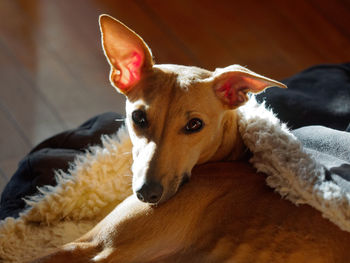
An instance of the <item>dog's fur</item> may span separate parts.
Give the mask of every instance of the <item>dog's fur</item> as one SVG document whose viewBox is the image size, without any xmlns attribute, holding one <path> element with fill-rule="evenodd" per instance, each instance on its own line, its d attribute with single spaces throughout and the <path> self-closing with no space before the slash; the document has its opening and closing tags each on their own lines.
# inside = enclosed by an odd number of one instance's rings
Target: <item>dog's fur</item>
<svg viewBox="0 0 350 263">
<path fill-rule="evenodd" d="M 121 23 L 105 15 L 100 17 L 103 47 L 111 68 L 110 78 L 113 85 L 127 97 L 127 124 L 133 145 L 133 189 L 135 193 L 116 208 L 91 231 L 76 241 L 66 245 L 54 253 L 35 262 L 307 262 L 344 262 L 350 255 L 350 236 L 322 218 L 319 212 L 307 206 L 297 207 L 280 198 L 264 185 L 263 176 L 257 174 L 246 161 L 204 165 L 196 168 L 192 179 L 172 198 L 195 165 L 208 162 L 239 159 L 244 156 L 245 148 L 238 129 L 236 109 L 248 99 L 247 92 L 259 92 L 270 86 L 286 87 L 284 85 L 236 65 L 210 72 L 199 68 L 173 65 L 154 65 L 150 50 L 141 38 Z M 135 121 L 134 113 L 141 113 L 141 123 Z M 191 133 L 187 128 L 193 124 L 197 129 Z M 146 202 L 161 204 L 155 206 Z M 198 119 L 202 125 L 198 129 Z"/>
</svg>

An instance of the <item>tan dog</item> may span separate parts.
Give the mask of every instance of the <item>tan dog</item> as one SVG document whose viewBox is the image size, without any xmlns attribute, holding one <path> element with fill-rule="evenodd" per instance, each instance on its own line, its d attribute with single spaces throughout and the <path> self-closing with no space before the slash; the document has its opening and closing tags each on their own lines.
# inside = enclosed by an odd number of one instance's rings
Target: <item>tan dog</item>
<svg viewBox="0 0 350 263">
<path fill-rule="evenodd" d="M 100 23 L 104 51 L 111 66 L 110 80 L 116 89 L 127 96 L 126 110 L 128 127 L 133 146 L 133 190 L 141 201 L 152 203 L 164 202 L 176 193 L 181 183 L 187 180 L 191 173 L 192 168 L 196 165 L 210 161 L 239 158 L 245 150 L 238 131 L 236 111 L 232 110 L 245 103 L 248 92 L 260 92 L 270 86 L 286 87 L 283 84 L 259 75 L 238 65 L 231 66 L 212 72 L 198 68 L 174 65 L 154 65 L 151 52 L 147 46 L 138 35 L 119 22 L 108 16 L 101 16 Z"/>
<path fill-rule="evenodd" d="M 323 218 L 320 213 L 308 206 L 297 207 L 274 194 L 265 184 L 263 176 L 257 174 L 247 162 L 235 162 L 205 165 L 196 168 L 192 179 L 172 198 L 182 183 L 188 179 L 194 166 L 207 162 L 238 159 L 244 155 L 245 148 L 238 132 L 236 109 L 248 99 L 247 92 L 259 92 L 270 86 L 284 87 L 284 85 L 236 65 L 212 72 L 197 68 L 173 65 L 154 65 L 150 50 L 140 37 L 121 23 L 108 16 L 101 16 L 100 21 L 104 51 L 111 66 L 110 78 L 113 85 L 127 97 L 127 124 L 133 145 L 133 189 L 135 194 L 118 206 L 91 231 L 76 241 L 66 245 L 53 254 L 35 262 L 247 262 L 347 262 L 350 255 L 350 236 Z M 164 203 L 158 207 L 148 203 Z"/>
</svg>

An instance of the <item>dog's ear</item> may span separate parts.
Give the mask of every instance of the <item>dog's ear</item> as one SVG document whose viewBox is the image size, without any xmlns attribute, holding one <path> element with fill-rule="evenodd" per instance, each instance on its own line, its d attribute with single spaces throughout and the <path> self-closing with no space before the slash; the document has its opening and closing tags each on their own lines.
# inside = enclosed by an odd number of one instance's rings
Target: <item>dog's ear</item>
<svg viewBox="0 0 350 263">
<path fill-rule="evenodd" d="M 237 65 L 233 65 L 225 68 L 217 68 L 213 74 L 213 84 L 214 90 L 216 94 L 223 102 L 226 105 L 230 108 L 236 108 L 240 106 L 245 103 L 248 99 L 247 92 L 257 93 L 261 92 L 269 87 L 276 86 L 282 88 L 287 88 L 285 85 L 277 81 L 268 78 L 251 71 L 241 66 Z"/>
<path fill-rule="evenodd" d="M 137 34 L 122 23 L 108 15 L 101 15 L 99 18 L 100 29 L 101 33 L 103 50 L 109 63 L 111 66 L 110 78 L 112 85 L 116 87 L 119 92 L 126 94 L 138 83 L 144 72 L 152 68 L 153 64 L 152 55 L 150 50 L 144 41 Z"/>
</svg>

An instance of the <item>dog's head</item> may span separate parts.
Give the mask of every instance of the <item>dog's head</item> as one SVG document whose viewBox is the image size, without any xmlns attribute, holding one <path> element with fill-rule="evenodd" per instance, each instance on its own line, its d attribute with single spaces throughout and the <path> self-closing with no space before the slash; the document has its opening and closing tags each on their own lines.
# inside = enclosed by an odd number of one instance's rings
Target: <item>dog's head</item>
<svg viewBox="0 0 350 263">
<path fill-rule="evenodd" d="M 126 121 L 133 147 L 133 190 L 141 201 L 152 203 L 164 202 L 176 193 L 181 184 L 189 178 L 192 168 L 197 164 L 213 160 L 218 160 L 233 152 L 238 136 L 236 117 L 234 109 L 247 102 L 247 92 L 257 93 L 270 86 L 286 87 L 279 82 L 266 78 L 238 65 L 234 65 L 211 72 L 200 68 L 174 65 L 155 65 L 150 50 L 144 41 L 134 32 L 118 21 L 107 15 L 101 15 L 100 22 L 103 48 L 108 61 L 111 67 L 110 80 L 113 86 L 127 97 L 126 108 L 127 119 Z"/>
</svg>

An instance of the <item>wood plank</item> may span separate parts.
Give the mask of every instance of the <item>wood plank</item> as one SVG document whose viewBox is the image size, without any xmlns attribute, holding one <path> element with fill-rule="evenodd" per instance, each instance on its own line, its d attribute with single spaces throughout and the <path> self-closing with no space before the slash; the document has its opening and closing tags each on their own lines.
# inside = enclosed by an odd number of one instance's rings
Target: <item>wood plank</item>
<svg viewBox="0 0 350 263">
<path fill-rule="evenodd" d="M 8 116 L 7 112 L 4 112 L 3 106 L 0 103 L 0 121 L 1 125 L 0 148 L 0 161 L 7 159 L 16 158 L 19 156 L 24 156 L 29 151 L 31 146 L 30 144 L 19 131 L 18 127 L 11 118 L 11 116 Z"/>
<path fill-rule="evenodd" d="M 8 178 L 2 170 L 0 165 L 0 194 L 1 194 L 6 185 L 9 180 Z"/>
<path fill-rule="evenodd" d="M 135 31 L 144 39 L 151 49 L 157 63 L 169 63 L 189 65 L 194 64 L 197 59 L 191 50 L 190 50 L 179 41 L 170 29 L 165 26 L 161 21 L 154 20 L 143 8 L 134 1 L 112 0 L 101 0 L 98 5 L 96 5 L 97 14 L 107 13 L 117 18 Z"/>
<path fill-rule="evenodd" d="M 291 24 L 285 22 L 266 2 L 258 1 L 242 1 L 233 6 L 221 5 L 217 7 L 216 16 L 214 19 L 219 20 L 221 15 L 227 19 L 227 22 L 219 26 L 215 27 L 221 36 L 225 38 L 233 52 L 240 53 L 244 62 L 241 64 L 248 65 L 257 71 L 277 79 L 290 75 L 296 71 L 298 63 L 295 54 L 304 54 L 303 59 L 306 60 L 318 56 L 312 52 L 307 52 L 302 45 L 298 45 L 297 38 L 297 33 Z M 210 5 L 210 1 L 204 1 L 207 7 Z"/>
<path fill-rule="evenodd" d="M 16 64 L 13 58 L 7 54 L 4 54 L 7 52 L 6 48 L 0 48 L 0 78 L 2 82 L 0 93 L 0 102 L 3 106 L 17 123 L 22 132 L 30 142 L 31 145 L 34 145 L 45 138 L 60 131 L 65 128 L 57 117 L 52 111 L 50 107 L 41 94 L 35 89 L 31 85 L 30 81 L 22 75 L 20 65 Z M 3 128 L 0 132 L 2 138 L 4 132 Z"/>
<path fill-rule="evenodd" d="M 249 10 L 249 7 L 245 6 L 245 2 L 239 2 L 234 5 L 230 2 L 221 2 L 213 4 L 213 1 L 202 1 L 199 3 L 196 1 L 174 1 L 170 3 L 162 1 L 148 0 L 147 3 L 161 19 L 165 21 L 171 29 L 175 31 L 178 36 L 193 49 L 197 51 L 197 56 L 204 58 L 206 61 L 202 66 L 212 69 L 233 64 L 239 64 L 246 65 L 255 70 L 265 69 L 267 64 L 271 67 L 276 64 L 276 69 L 280 69 L 282 61 L 286 64 L 291 63 L 281 51 L 277 48 L 271 48 L 272 43 L 267 42 L 265 37 L 261 37 L 260 29 L 257 29 L 255 24 L 252 24 L 251 19 L 247 14 L 253 12 L 252 16 L 261 15 L 256 20 L 262 23 L 261 19 L 266 20 L 258 11 Z M 282 74 L 274 72 L 274 76 Z M 271 49 L 274 52 L 266 52 Z M 239 9 L 239 13 L 234 11 Z"/>
<path fill-rule="evenodd" d="M 31 12 L 38 13 L 38 6 L 35 4 L 29 5 L 25 8 L 23 5 L 26 1 L 18 1 L 4 0 L 0 2 L 0 38 L 4 45 L 10 46 L 10 49 L 23 64 L 23 67 L 32 69 L 32 72 L 35 72 L 36 64 L 36 47 L 34 42 L 36 25 L 37 23 L 38 17 L 29 19 L 27 12 Z"/>
<path fill-rule="evenodd" d="M 0 162 L 0 168 L 8 180 L 12 177 L 16 170 L 17 170 L 19 162 L 26 156 L 24 155 L 19 155 L 11 158 L 3 159 Z"/>
<path fill-rule="evenodd" d="M 17 169 L 19 161 L 25 156 L 17 156 L 19 157 L 15 157 L 7 159 L 0 160 L 0 193 L 1 193 L 5 186 Z"/>
<path fill-rule="evenodd" d="M 221 65 L 232 59 L 232 55 L 225 56 L 221 49 L 225 49 L 234 54 L 233 63 L 242 64 L 275 78 L 284 78 L 304 68 L 314 64 L 328 62 L 340 62 L 350 59 L 348 52 L 340 47 L 348 44 L 349 38 L 340 34 L 335 27 L 330 26 L 313 7 L 303 1 L 284 2 L 278 1 L 241 1 L 237 2 L 227 1 L 221 1 L 217 3 L 207 0 L 199 2 L 194 0 L 187 1 L 183 0 L 170 2 L 157 0 L 146 0 L 147 4 L 153 9 L 155 14 L 161 18 L 191 49 L 197 50 L 197 55 L 209 60 L 208 64 Z M 210 37 L 216 39 L 222 44 L 219 48 Z M 321 34 L 325 27 L 325 34 Z M 329 46 L 334 46 L 330 51 Z M 317 29 L 316 34 L 312 33 Z M 219 57 L 223 57 L 221 62 Z M 350 18 L 349 14 L 345 15 Z"/>
<path fill-rule="evenodd" d="M 100 49 L 96 50 L 95 54 L 99 53 L 104 66 L 104 80 L 103 82 L 90 71 L 81 56 L 73 55 L 83 52 L 83 57 L 90 59 L 90 64 L 94 64 L 95 57 L 90 55 L 90 51 L 83 48 L 84 41 L 78 44 L 70 41 L 70 35 L 65 33 L 67 28 L 72 26 L 64 22 L 64 16 L 60 18 L 57 12 L 52 11 L 54 1 L 41 3 L 42 13 L 38 14 L 21 6 L 13 5 L 8 8 L 6 12 L 13 12 L 13 16 L 16 17 L 15 23 L 2 26 L 2 38 L 10 51 L 14 54 L 14 58 L 24 65 L 23 73 L 32 81 L 34 88 L 37 92 L 45 97 L 53 110 L 57 113 L 57 117 L 63 122 L 64 129 L 74 127 L 92 116 L 105 111 L 124 111 L 124 98 L 116 93 L 108 83 L 108 67 L 106 62 Z M 32 31 L 23 36 L 22 31 L 26 29 L 25 24 L 29 24 Z M 70 64 L 73 64 L 78 70 L 71 70 Z M 42 18 L 46 18 L 42 24 L 40 22 Z M 20 1 L 25 4 L 28 1 Z M 58 132 L 56 130 L 49 135 Z"/>
<path fill-rule="evenodd" d="M 322 0 L 308 0 L 311 6 L 312 6 L 316 9 L 320 16 L 323 16 L 325 20 L 333 26 L 338 31 L 349 40 L 350 38 L 350 29 L 349 25 L 350 11 L 350 1 L 332 0 L 334 1 Z M 345 50 L 345 52 L 349 49 Z"/>
<path fill-rule="evenodd" d="M 325 6 L 325 2 L 321 3 L 310 3 L 306 1 L 291 1 L 283 2 L 274 0 L 269 3 L 274 7 L 276 12 L 279 11 L 288 20 L 293 24 L 300 34 L 302 43 L 307 46 L 310 51 L 313 50 L 319 55 L 319 59 L 310 62 L 314 64 L 319 63 L 332 62 L 334 63 L 346 61 L 350 59 L 350 52 L 349 48 L 343 48 L 345 47 L 349 47 L 350 41 L 348 37 L 340 32 L 336 26 L 331 23 L 318 11 L 317 6 L 323 6 L 323 8 L 327 8 L 331 5 L 329 0 Z M 343 14 L 347 19 L 348 22 L 350 18 L 350 12 L 343 10 Z M 339 1 L 335 0 L 333 2 L 342 3 Z"/>
<path fill-rule="evenodd" d="M 136 1 L 143 9 L 147 11 L 150 17 L 156 21 L 160 21 L 179 39 L 194 53 L 199 64 L 195 65 L 213 70 L 215 67 L 222 66 L 229 64 L 222 61 L 233 60 L 233 53 L 223 48 L 223 43 L 216 38 L 208 29 L 206 22 L 201 16 L 200 11 L 193 13 L 200 4 L 192 1 L 185 2 L 183 1 L 172 1 L 168 2 L 164 1 L 159 1 L 150 0 L 146 1 Z"/>
<path fill-rule="evenodd" d="M 6 0 L 0 2 L 0 74 L 2 83 L 0 91 L 0 101 L 5 108 L 7 108 L 9 113 L 18 124 L 24 135 L 25 133 L 32 146 L 45 138 L 67 127 L 44 95 L 40 91 L 36 89 L 33 74 L 37 65 L 36 49 L 32 40 L 35 21 L 26 21 L 23 12 L 16 12 L 20 7 L 15 2 Z M 28 71 L 29 67 L 32 71 Z"/>
</svg>

